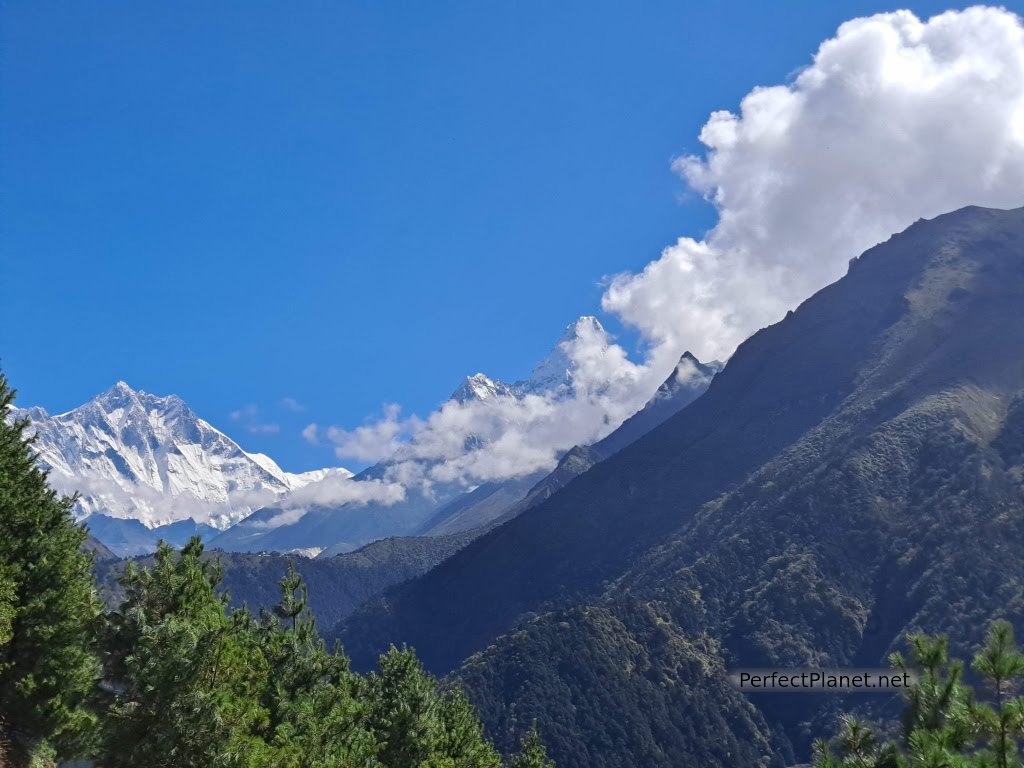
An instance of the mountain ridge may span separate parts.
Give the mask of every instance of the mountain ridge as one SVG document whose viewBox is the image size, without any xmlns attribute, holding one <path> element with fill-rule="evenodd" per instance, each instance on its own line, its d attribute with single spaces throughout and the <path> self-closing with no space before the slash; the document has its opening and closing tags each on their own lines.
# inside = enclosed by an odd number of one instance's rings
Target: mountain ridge
<svg viewBox="0 0 1024 768">
<path fill-rule="evenodd" d="M 156 396 L 120 382 L 78 408 L 52 416 L 40 407 L 11 410 L 11 418 L 28 418 L 35 438 L 34 447 L 54 486 L 63 493 L 81 492 L 74 511 L 80 520 L 101 512 L 109 517 L 137 520 L 149 529 L 190 519 L 220 529 L 246 516 L 255 506 L 321 478 L 327 473 L 352 474 L 342 468 L 295 474 L 283 471 L 269 456 L 247 453 L 236 442 L 197 415 L 178 395 Z"/>
<path fill-rule="evenodd" d="M 529 511 L 477 540 L 420 578 L 393 590 L 335 630 L 359 667 L 386 642 L 410 643 L 435 673 L 455 672 L 501 745 L 523 719 L 536 720 L 558 763 L 577 768 L 680 765 L 729 766 L 711 735 L 696 736 L 694 720 L 670 715 L 686 705 L 700 718 L 699 690 L 718 697 L 732 715 L 754 725 L 748 743 L 762 745 L 743 764 L 777 766 L 806 758 L 812 723 L 824 723 L 841 703 L 797 696 L 752 715 L 717 673 L 698 681 L 683 674 L 691 667 L 879 665 L 909 627 L 948 632 L 968 620 L 974 642 L 995 609 L 1024 624 L 1024 584 L 996 576 L 1024 572 L 1024 485 L 1024 310 L 1024 211 L 970 208 L 917 224 L 852 261 L 847 275 L 743 343 L 701 398 Z"/>
<path fill-rule="evenodd" d="M 909 632 L 946 633 L 954 656 L 972 653 L 994 615 L 1024 628 L 1024 485 L 1024 337 L 1020 297 L 1024 282 L 1024 214 L 1011 210 L 995 232 L 936 249 L 920 282 L 907 292 L 907 312 L 882 335 L 874 365 L 867 366 L 837 411 L 737 486 L 706 505 L 629 568 L 586 610 L 625 610 L 630 601 L 657 608 L 664 633 L 673 636 L 711 635 L 718 645 L 715 663 L 724 667 L 882 667 Z M 600 629 L 576 632 L 573 648 L 557 642 L 559 615 L 551 612 L 530 624 L 531 640 L 520 627 L 468 659 L 457 674 L 477 702 L 489 709 L 488 726 L 505 738 L 515 715 L 558 720 L 587 698 L 587 687 L 578 687 L 557 713 L 533 691 L 517 696 L 507 684 L 523 676 L 544 677 L 604 642 Z M 811 737 L 832 735 L 840 711 L 894 719 L 900 704 L 895 697 L 750 696 L 765 718 L 760 733 L 786 736 L 758 757 L 787 764 L 808 757 Z M 589 707 L 589 721 L 561 731 L 558 753 L 571 755 L 570 766 L 609 766 L 674 764 L 649 752 L 651 734 L 675 747 L 690 739 L 658 713 L 671 697 L 652 689 L 632 717 L 641 724 L 627 747 L 603 758 L 588 746 L 623 713 Z M 627 700 L 637 683 L 621 677 L 601 683 Z M 630 619 L 628 633 L 643 632 L 642 621 Z M 725 693 L 725 679 L 701 682 Z M 611 653 L 601 663 L 612 666 L 622 655 Z M 730 765 L 704 757 L 702 765 Z M 1004 254 L 999 260 L 984 253 L 990 249 Z M 543 656 L 530 647 L 543 642 Z"/>
</svg>

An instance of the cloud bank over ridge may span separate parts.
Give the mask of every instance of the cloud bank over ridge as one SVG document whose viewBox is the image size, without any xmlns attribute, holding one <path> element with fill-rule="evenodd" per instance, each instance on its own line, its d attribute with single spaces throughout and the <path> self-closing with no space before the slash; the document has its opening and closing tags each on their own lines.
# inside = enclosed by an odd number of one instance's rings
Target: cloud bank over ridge
<svg viewBox="0 0 1024 768">
<path fill-rule="evenodd" d="M 312 441 L 328 440 L 339 457 L 365 460 L 389 459 L 385 480 L 428 489 L 435 483 L 462 482 L 469 485 L 521 476 L 553 467 L 561 453 L 579 443 L 588 443 L 599 439 L 642 406 L 659 383 L 652 368 L 630 362 L 624 348 L 614 343 L 596 318 L 584 317 L 571 324 L 550 355 L 535 368 L 531 379 L 511 385 L 491 381 L 481 374 L 471 377 L 478 390 L 474 396 L 451 398 L 424 420 L 415 416 L 403 417 L 399 406 L 386 405 L 381 416 L 353 429 L 307 427 L 306 438 Z"/>
<path fill-rule="evenodd" d="M 1024 204 L 1024 28 L 1019 17 L 1003 9 L 978 7 L 921 20 L 908 10 L 851 20 L 821 45 L 813 61 L 788 84 L 754 89 L 742 100 L 739 113 L 714 112 L 699 135 L 706 154 L 676 159 L 672 168 L 718 209 L 718 223 L 702 241 L 684 237 L 638 274 L 614 277 L 601 304 L 657 345 L 691 349 L 699 356 L 726 357 L 751 333 L 774 322 L 810 294 L 842 276 L 850 259 L 920 218 L 929 218 L 964 206 L 1017 207 Z"/>
<path fill-rule="evenodd" d="M 559 346 L 562 358 L 537 369 L 572 370 L 570 385 L 520 396 L 446 403 L 427 418 L 403 417 L 398 406 L 387 406 L 382 416 L 354 429 L 306 427 L 306 439 L 330 441 L 339 457 L 369 461 L 394 456 L 386 480 L 405 486 L 457 481 L 469 484 L 509 478 L 552 467 L 560 451 L 601 438 L 645 403 L 688 349 L 704 360 L 728 358 L 738 343 L 844 273 L 850 259 L 916 221 L 967 205 L 1014 207 L 1024 204 L 1024 28 L 1019 17 L 1003 9 L 977 7 L 921 20 L 908 10 L 847 21 L 788 84 L 755 88 L 741 101 L 739 113 L 713 112 L 700 134 L 705 153 L 676 159 L 672 169 L 716 208 L 719 223 L 701 240 L 683 236 L 639 273 L 611 277 L 601 307 L 638 331 L 646 344 L 644 360 L 634 363 L 595 320 Z"/>
</svg>

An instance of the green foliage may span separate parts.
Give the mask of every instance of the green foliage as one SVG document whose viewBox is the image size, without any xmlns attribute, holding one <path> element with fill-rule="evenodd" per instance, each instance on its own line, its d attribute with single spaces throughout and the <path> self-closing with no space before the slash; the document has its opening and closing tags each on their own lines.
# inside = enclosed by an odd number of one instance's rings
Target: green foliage
<svg viewBox="0 0 1024 768">
<path fill-rule="evenodd" d="M 907 691 L 901 741 L 880 741 L 870 726 L 850 716 L 843 717 L 843 726 L 834 746 L 820 740 L 815 743 L 815 768 L 1022 768 L 1019 747 L 1024 735 L 1024 698 L 1013 697 L 1024 677 L 1024 656 L 1015 648 L 1012 627 L 1005 621 L 995 621 L 989 627 L 984 647 L 975 655 L 972 668 L 981 678 L 991 701 L 980 700 L 971 686 L 963 681 L 963 664 L 948 657 L 948 638 L 917 635 L 910 637 L 911 653 L 909 661 L 899 654 L 892 654 L 891 661 L 895 668 L 913 673 L 916 683 Z"/>
<path fill-rule="evenodd" d="M 982 733 L 987 736 L 988 742 L 986 753 L 993 759 L 997 768 L 1007 768 L 1011 765 L 1019 765 L 1017 740 L 1024 735 L 1024 698 L 1011 698 L 1020 680 L 1024 678 L 1024 657 L 1015 646 L 1012 626 L 1003 620 L 991 624 L 983 650 L 975 656 L 972 666 L 973 670 L 984 678 L 994 697 L 994 702 L 980 705 L 974 710 Z"/>
<path fill-rule="evenodd" d="M 482 717 L 499 750 L 509 754 L 518 749 L 537 761 L 536 750 L 522 750 L 535 723 L 552 757 L 562 768 L 611 768 L 742 765 L 746 768 L 778 768 L 784 763 L 767 759 L 773 749 L 770 730 L 754 705 L 728 682 L 720 645 L 691 621 L 684 624 L 669 616 L 664 606 L 623 596 L 596 606 L 553 612 L 535 618 L 513 632 L 497 639 L 492 647 L 468 660 L 456 675 Z"/>
<path fill-rule="evenodd" d="M 256 619 L 245 609 L 227 610 L 227 597 L 219 592 L 220 566 L 204 556 L 202 544 L 197 537 L 178 554 L 162 545 L 151 569 L 129 566 L 120 580 L 125 602 L 109 616 L 105 646 L 108 676 L 114 684 L 107 717 L 107 741 L 97 764 L 114 768 L 143 765 L 363 768 L 500 768 L 501 758 L 484 735 L 477 715 L 461 691 L 441 692 L 411 651 L 394 649 L 380 658 L 379 670 L 363 678 L 350 670 L 348 659 L 338 650 L 328 652 L 308 614 L 305 584 L 292 566 L 280 581 L 281 601 Z"/>
<path fill-rule="evenodd" d="M 325 558 L 298 558 L 293 566 L 309 589 L 308 608 L 322 630 L 328 630 L 344 619 L 357 607 L 394 585 L 420 575 L 452 555 L 472 538 L 468 533 L 448 536 L 430 536 L 395 538 L 374 542 L 356 551 Z M 279 601 L 279 581 L 291 558 L 273 553 L 207 552 L 206 557 L 216 557 L 222 565 L 222 585 L 229 594 L 229 605 L 234 608 L 247 606 L 254 612 L 271 608 Z M 104 558 L 102 545 L 94 540 L 87 544 L 97 551 L 96 577 L 107 606 L 115 609 L 125 597 L 118 581 L 128 562 L 134 562 L 141 567 L 152 567 L 154 556 L 142 557 L 126 562 L 107 552 Z"/>
<path fill-rule="evenodd" d="M 378 671 L 370 674 L 364 681 L 364 695 L 369 704 L 366 723 L 378 744 L 378 759 L 385 768 L 491 768 L 501 764 L 496 751 L 483 737 L 480 723 L 464 695 L 459 690 L 440 694 L 435 680 L 427 674 L 411 650 L 392 648 L 380 658 Z"/>
<path fill-rule="evenodd" d="M 0 647 L 4 646 L 13 638 L 13 623 L 15 614 L 16 584 L 13 574 L 13 569 L 6 567 L 0 567 Z"/>
<path fill-rule="evenodd" d="M 535 726 L 527 732 L 521 741 L 519 754 L 513 757 L 509 768 L 555 768 L 555 763 L 548 759 L 547 751 L 540 738 Z"/>
<path fill-rule="evenodd" d="M 92 578 L 91 557 L 80 550 L 87 534 L 74 523 L 70 513 L 72 499 L 60 498 L 47 486 L 45 473 L 36 465 L 24 421 L 9 422 L 5 417 L 15 395 L 0 373 L 0 641 L 0 736 L 10 743 L 11 758 L 21 764 L 48 753 L 63 759 L 88 754 L 97 735 L 97 715 L 89 705 L 99 680 L 100 667 L 93 643 L 100 608 Z"/>
<path fill-rule="evenodd" d="M 160 548 L 153 570 L 128 569 L 122 579 L 127 596 L 119 611 L 110 616 L 108 640 L 108 676 L 117 683 L 117 693 L 110 706 L 107 719 L 107 748 L 98 763 L 109 766 L 159 765 L 229 765 L 241 759 L 246 765 L 257 748 L 252 734 L 264 716 L 258 704 L 259 680 L 266 675 L 260 662 L 253 620 L 243 611 L 227 616 L 223 598 L 215 593 L 219 577 L 216 567 L 201 558 L 202 546 L 196 538 L 177 556 L 166 544 Z"/>
<path fill-rule="evenodd" d="M 261 695 L 261 702 L 268 718 L 263 730 L 268 745 L 269 765 L 280 766 L 320 765 L 337 767 L 374 765 L 375 744 L 363 723 L 365 705 L 354 696 L 358 682 L 350 671 L 347 658 L 338 651 L 328 652 L 316 632 L 315 624 L 308 616 L 306 610 L 307 599 L 305 587 L 294 568 L 290 568 L 280 583 L 282 599 L 272 612 L 264 612 L 258 632 L 262 658 L 268 671 Z"/>
</svg>

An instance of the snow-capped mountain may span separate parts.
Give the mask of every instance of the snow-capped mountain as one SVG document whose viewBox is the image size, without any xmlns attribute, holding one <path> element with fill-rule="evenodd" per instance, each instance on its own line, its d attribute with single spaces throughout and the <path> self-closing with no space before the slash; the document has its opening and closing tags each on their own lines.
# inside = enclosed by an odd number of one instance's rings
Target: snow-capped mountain
<svg viewBox="0 0 1024 768">
<path fill-rule="evenodd" d="M 574 385 L 580 362 L 572 355 L 575 346 L 584 345 L 595 355 L 602 355 L 607 353 L 610 347 L 608 334 L 600 322 L 594 316 L 583 316 L 567 326 L 560 340 L 549 353 L 533 370 L 530 378 L 512 385 L 518 394 L 534 394 L 571 391 Z"/>
<path fill-rule="evenodd" d="M 157 397 L 119 382 L 93 400 L 67 413 L 49 416 L 43 408 L 13 409 L 12 417 L 28 417 L 36 436 L 35 448 L 43 465 L 50 469 L 50 484 L 63 493 L 81 493 L 75 512 L 80 519 L 99 513 L 112 518 L 134 519 L 151 528 L 189 519 L 222 529 L 247 516 L 252 510 L 270 504 L 286 493 L 333 474 L 349 477 L 351 473 L 341 468 L 297 474 L 285 472 L 267 455 L 245 452 L 238 444 L 195 414 L 178 396 Z"/>
<path fill-rule="evenodd" d="M 562 336 L 544 359 L 535 366 L 530 377 L 510 384 L 479 373 L 467 377 L 452 394 L 449 399 L 459 403 L 465 403 L 473 400 L 484 401 L 497 397 L 523 397 L 527 395 L 566 395 L 572 392 L 580 365 L 573 355 L 574 347 L 585 344 L 590 355 L 597 356 L 607 353 L 611 345 L 606 330 L 594 316 L 583 316 L 566 327 Z"/>
<path fill-rule="evenodd" d="M 481 372 L 471 376 L 467 376 L 463 383 L 452 393 L 449 400 L 462 404 L 473 401 L 485 401 L 497 397 L 515 396 L 515 389 L 504 382 L 493 380 Z"/>
</svg>

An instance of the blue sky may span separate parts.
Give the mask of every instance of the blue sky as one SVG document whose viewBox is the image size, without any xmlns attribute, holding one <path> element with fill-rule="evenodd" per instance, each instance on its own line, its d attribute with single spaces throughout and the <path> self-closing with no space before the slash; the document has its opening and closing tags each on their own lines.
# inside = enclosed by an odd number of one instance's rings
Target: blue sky
<svg viewBox="0 0 1024 768">
<path fill-rule="evenodd" d="M 156 394 L 179 393 L 206 419 L 293 471 L 333 463 L 329 449 L 306 445 L 299 432 L 310 421 L 354 427 L 389 401 L 421 415 L 434 408 L 469 372 L 521 379 L 575 316 L 599 312 L 604 276 L 641 268 L 682 235 L 698 237 L 715 222 L 714 212 L 668 169 L 673 157 L 701 150 L 697 135 L 713 109 L 733 109 L 754 85 L 784 82 L 845 19 L 896 7 L 879 3 L 807 2 L 767 3 L 591 2 L 325 3 L 5 3 L 2 14 L 0 356 L 23 405 L 41 405 L 54 412 L 77 406 L 119 379 Z M 230 413 L 255 409 L 251 422 L 279 424 L 280 432 L 248 432 L 248 417 L 233 423 Z M 948 6 L 915 2 L 907 7 L 926 17 Z"/>
</svg>

